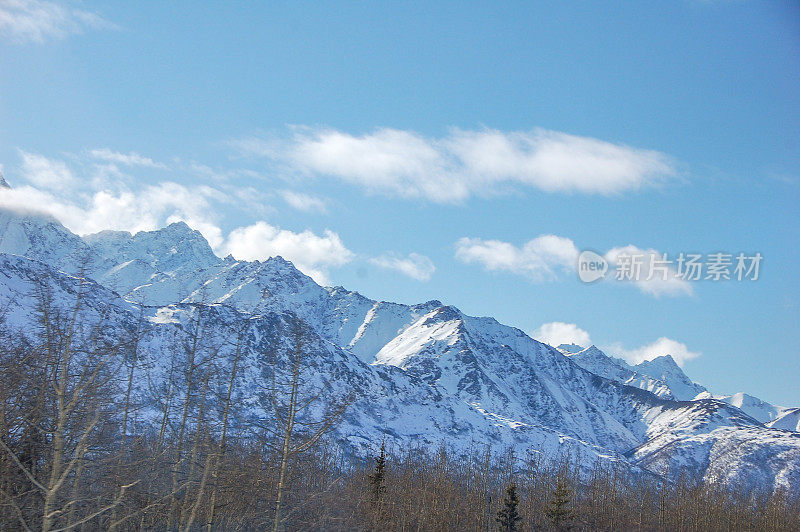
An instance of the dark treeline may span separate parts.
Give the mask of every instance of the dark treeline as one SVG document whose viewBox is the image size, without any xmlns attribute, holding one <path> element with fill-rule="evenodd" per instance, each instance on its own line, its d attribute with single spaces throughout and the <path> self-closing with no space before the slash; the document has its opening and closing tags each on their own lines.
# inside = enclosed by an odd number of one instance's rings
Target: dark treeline
<svg viewBox="0 0 800 532">
<path fill-rule="evenodd" d="M 374 441 L 374 456 L 352 457 L 351 448 L 337 441 L 333 430 L 352 398 L 336 399 L 312 368 L 313 341 L 298 319 L 288 321 L 275 347 L 259 354 L 269 362 L 252 408 L 263 410 L 263 416 L 235 416 L 240 369 L 246 357 L 243 328 L 215 339 L 206 334 L 202 305 L 197 305 L 176 352 L 158 354 L 171 362 L 161 380 L 149 379 L 139 352 L 145 321 L 122 328 L 105 318 L 113 309 L 87 311 L 80 282 L 71 305 L 58 304 L 44 282 L 36 285 L 36 330 L 17 331 L 0 321 L 0 527 L 4 530 L 510 530 L 594 529 L 623 530 L 790 530 L 800 522 L 800 501 L 797 494 L 748 492 L 684 479 L 671 483 L 650 475 L 632 475 L 626 467 L 600 463 L 591 471 L 582 470 L 571 457 L 544 457 L 533 448 L 525 457 L 477 443 L 465 453 L 387 446 Z M 145 381 L 146 394 L 134 384 Z"/>
</svg>

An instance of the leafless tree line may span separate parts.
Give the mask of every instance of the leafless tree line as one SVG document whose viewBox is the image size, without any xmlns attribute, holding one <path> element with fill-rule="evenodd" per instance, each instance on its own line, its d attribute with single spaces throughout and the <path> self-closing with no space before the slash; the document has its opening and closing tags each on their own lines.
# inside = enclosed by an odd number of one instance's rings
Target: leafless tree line
<svg viewBox="0 0 800 532">
<path fill-rule="evenodd" d="M 375 456 L 353 456 L 351 447 L 336 441 L 331 430 L 343 416 L 351 398 L 336 399 L 318 371 L 311 370 L 314 346 L 303 323 L 289 319 L 256 355 L 266 361 L 247 415 L 242 408 L 242 369 L 252 355 L 251 330 L 247 321 L 223 335 L 209 333 L 208 306 L 194 305 L 176 348 L 162 356 L 158 379 L 140 347 L 148 335 L 145 319 L 134 320 L 124 329 L 107 318 L 110 309 L 87 311 L 84 282 L 78 282 L 74 301 L 60 305 L 44 282 L 36 286 L 36 330 L 18 331 L 0 321 L 0 530 L 65 530 L 496 530 L 505 489 L 514 483 L 518 496 L 518 529 L 679 530 L 791 530 L 800 520 L 799 494 L 747 492 L 686 479 L 671 483 L 606 462 L 587 472 L 571 457 L 548 458 L 533 450 L 524 457 L 478 443 L 465 453 L 394 447 L 375 441 Z"/>
<path fill-rule="evenodd" d="M 348 401 L 331 397 L 325 379 L 313 378 L 308 366 L 314 346 L 305 344 L 308 330 L 300 320 L 291 316 L 268 348 L 257 354 L 265 364 L 248 417 L 236 409 L 235 396 L 249 332 L 248 320 L 226 334 L 210 334 L 206 305 L 191 305 L 189 322 L 181 324 L 178 337 L 158 368 L 141 355 L 140 345 L 148 331 L 142 316 L 125 326 L 108 318 L 112 303 L 98 310 L 96 298 L 87 306 L 87 292 L 97 286 L 77 276 L 73 300 L 64 305 L 44 279 L 35 283 L 36 318 L 33 330 L 14 330 L 0 319 L 0 529 L 46 530 L 149 529 L 185 530 L 252 527 L 282 529 L 289 526 L 292 513 L 287 492 L 293 467 L 307 454 L 318 452 L 319 442 L 341 418 Z M 231 509 L 240 508 L 240 490 L 256 479 L 257 503 L 231 522 Z M 255 468 L 246 467 L 242 460 L 254 461 Z"/>
</svg>

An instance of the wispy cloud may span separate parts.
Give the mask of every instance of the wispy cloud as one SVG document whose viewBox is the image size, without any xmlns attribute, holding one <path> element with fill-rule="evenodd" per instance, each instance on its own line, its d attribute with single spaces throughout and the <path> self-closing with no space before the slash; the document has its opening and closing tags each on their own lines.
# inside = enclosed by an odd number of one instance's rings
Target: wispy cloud
<svg viewBox="0 0 800 532">
<path fill-rule="evenodd" d="M 182 220 L 201 232 L 213 247 L 218 247 L 224 239 L 211 206 L 221 192 L 207 187 L 189 187 L 172 182 L 162 182 L 155 185 L 146 185 L 135 191 L 122 187 L 115 190 L 106 189 L 70 194 L 50 191 L 40 187 L 25 185 L 3 190 L 0 194 L 0 207 L 23 212 L 38 212 L 52 216 L 76 234 L 88 234 L 107 229 L 122 230 L 133 232 L 156 229 L 174 221 Z"/>
<path fill-rule="evenodd" d="M 59 40 L 75 34 L 80 34 L 92 29 L 117 29 L 116 25 L 97 14 L 68 6 L 60 3 L 44 0 L 0 0 L 0 37 L 15 44 L 36 43 L 43 43 L 49 40 Z"/>
<path fill-rule="evenodd" d="M 397 271 L 414 279 L 421 281 L 428 281 L 432 276 L 436 269 L 434 263 L 426 256 L 411 252 L 408 256 L 404 257 L 393 254 L 387 254 L 369 259 L 369 262 L 381 268 Z"/>
<path fill-rule="evenodd" d="M 500 240 L 487 240 L 476 238 L 461 238 L 456 243 L 455 257 L 464 263 L 478 264 L 488 271 L 502 271 L 523 276 L 533 282 L 544 282 L 557 280 L 562 273 L 575 273 L 580 251 L 571 239 L 555 235 L 541 235 L 519 246 Z M 679 278 L 674 267 L 660 265 L 663 254 L 654 249 L 644 249 L 631 245 L 610 249 L 604 256 L 611 268 L 606 278 L 610 281 L 616 279 L 614 270 L 624 257 L 636 256 L 636 271 L 638 275 L 614 281 L 634 286 L 642 292 L 655 297 L 690 295 L 694 293 L 690 282 Z"/>
<path fill-rule="evenodd" d="M 324 199 L 314 196 L 289 190 L 285 190 L 280 193 L 285 202 L 294 209 L 305 212 L 310 212 L 327 213 L 327 204 Z"/>
<path fill-rule="evenodd" d="M 527 132 L 507 132 L 491 129 L 472 131 L 454 129 L 442 138 L 430 138 L 413 131 L 385 128 L 360 136 L 332 129 L 295 127 L 288 138 L 243 138 L 230 143 L 241 154 L 263 158 L 280 170 L 308 176 L 331 177 L 360 186 L 370 192 L 410 198 L 421 198 L 440 203 L 460 202 L 474 195 L 490 195 L 516 187 L 530 187 L 548 192 L 572 192 L 592 194 L 612 194 L 633 190 L 658 183 L 677 174 L 668 156 L 656 151 L 641 149 L 592 138 L 539 129 Z"/>
<path fill-rule="evenodd" d="M 262 221 L 252 225 L 238 228 L 232 231 L 223 247 L 226 252 L 241 260 L 263 260 L 273 256 L 281 256 L 294 262 L 296 266 L 319 283 L 325 285 L 329 284 L 327 276 L 327 269 L 332 266 L 341 266 L 351 261 L 354 255 L 343 243 L 338 234 L 326 229 L 321 236 L 308 230 L 299 233 L 281 229 Z"/>
<path fill-rule="evenodd" d="M 296 266 L 322 284 L 329 284 L 328 275 L 330 268 L 344 265 L 353 259 L 354 255 L 335 232 L 326 230 L 319 234 L 309 231 L 295 232 L 275 226 L 263 221 L 233 229 L 226 235 L 221 227 L 224 206 L 236 204 L 237 209 L 248 208 L 247 201 L 262 199 L 257 190 L 215 179 L 215 173 L 196 165 L 172 165 L 183 173 L 193 177 L 196 184 L 186 185 L 171 181 L 146 182 L 147 170 L 161 164 L 133 152 L 119 153 L 108 150 L 93 150 L 67 156 L 62 160 L 20 150 L 19 179 L 15 179 L 15 188 L 0 188 L 0 208 L 23 212 L 33 212 L 52 216 L 73 232 L 83 235 L 109 229 L 133 232 L 157 229 L 180 219 L 201 232 L 215 251 L 221 256 L 228 253 L 245 260 L 264 259 L 278 255 L 294 262 Z M 106 163 L 111 163 L 114 169 L 109 175 Z M 218 183 L 213 187 L 203 182 Z M 115 165 L 124 166 L 125 173 Z"/>
<path fill-rule="evenodd" d="M 477 238 L 462 238 L 456 242 L 456 258 L 462 262 L 479 264 L 489 271 L 504 271 L 525 276 L 535 282 L 539 282 L 556 279 L 558 271 L 574 271 L 579 252 L 573 241 L 567 238 L 554 235 L 543 235 L 529 241 L 520 247 L 500 240 L 485 240 Z"/>
<path fill-rule="evenodd" d="M 46 189 L 55 190 L 63 190 L 71 187 L 76 184 L 76 179 L 67 165 L 62 161 L 55 159 L 51 159 L 41 155 L 19 150 L 19 153 L 22 160 L 22 166 L 21 168 L 24 178 L 35 185 Z"/>
<path fill-rule="evenodd" d="M 556 347 L 562 344 L 576 344 L 582 347 L 589 347 L 592 343 L 589 333 L 573 323 L 557 322 L 549 322 L 541 325 L 532 335 L 535 339 L 552 346 Z"/>
<path fill-rule="evenodd" d="M 150 168 L 165 169 L 167 166 L 148 157 L 146 157 L 135 152 L 121 153 L 104 148 L 102 149 L 94 149 L 89 152 L 92 157 L 98 160 L 113 163 L 129 166 L 138 166 Z"/>
</svg>

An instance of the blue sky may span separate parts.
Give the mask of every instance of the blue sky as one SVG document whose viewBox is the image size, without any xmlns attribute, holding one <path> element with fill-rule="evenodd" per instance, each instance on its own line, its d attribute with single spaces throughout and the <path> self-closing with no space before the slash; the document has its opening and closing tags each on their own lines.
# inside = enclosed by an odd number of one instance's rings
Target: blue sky
<svg viewBox="0 0 800 532">
<path fill-rule="evenodd" d="M 218 252 L 252 260 L 280 252 L 316 278 L 381 299 L 412 303 L 436 298 L 474 315 L 490 315 L 539 337 L 587 340 L 633 360 L 667 350 L 681 360 L 688 375 L 718 393 L 748 392 L 778 404 L 799 405 L 800 267 L 800 8 L 795 2 L 451 3 L 286 2 L 250 3 L 60 2 L 0 0 L 0 165 L 15 191 L 2 202 L 48 210 L 75 232 L 152 229 L 181 218 L 203 232 Z M 574 253 L 587 248 L 604 254 L 628 246 L 665 253 L 762 253 L 759 280 L 679 283 L 579 282 L 574 270 Z"/>
</svg>

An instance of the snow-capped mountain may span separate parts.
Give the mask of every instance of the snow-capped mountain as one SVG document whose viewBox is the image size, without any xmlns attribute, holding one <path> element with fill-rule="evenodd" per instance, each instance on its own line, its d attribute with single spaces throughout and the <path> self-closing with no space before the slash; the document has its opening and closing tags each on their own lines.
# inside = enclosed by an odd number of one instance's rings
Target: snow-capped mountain
<svg viewBox="0 0 800 532">
<path fill-rule="evenodd" d="M 713 399 L 724 402 L 739 409 L 752 418 L 766 425 L 787 430 L 797 430 L 797 421 L 792 421 L 796 416 L 799 409 L 773 405 L 754 396 L 741 392 L 731 395 L 714 395 L 701 385 L 690 380 L 670 355 L 662 355 L 635 365 L 630 365 L 620 358 L 610 357 L 594 345 L 586 348 L 573 344 L 562 344 L 556 348 L 582 367 L 598 375 L 649 391 L 660 397 L 680 401 Z"/>
<path fill-rule="evenodd" d="M 707 393 L 706 388 L 690 380 L 676 363 L 670 355 L 664 355 L 634 365 L 630 365 L 621 359 L 608 356 L 598 348 L 593 345 L 585 349 L 573 344 L 567 345 L 563 344 L 557 349 L 582 367 L 598 375 L 632 386 L 648 391 L 662 398 L 684 401 L 696 398 L 698 394 Z M 705 398 L 712 398 L 710 394 Z"/>
<path fill-rule="evenodd" d="M 715 395 L 714 398 L 723 401 L 740 409 L 755 419 L 766 424 L 777 420 L 793 409 L 785 407 L 773 405 L 749 394 L 741 392 L 731 395 Z"/>
<path fill-rule="evenodd" d="M 411 306 L 377 301 L 341 287 L 321 287 L 281 257 L 251 262 L 216 257 L 203 236 L 181 222 L 156 231 L 132 234 L 108 231 L 80 238 L 52 219 L 0 210 L 0 299 L 10 325 L 24 327 L 34 316 L 33 284 L 44 282 L 62 301 L 69 301 L 80 285 L 87 289 L 87 312 L 106 316 L 121 333 L 135 329 L 143 316 L 146 332 L 140 346 L 143 372 L 137 385 L 144 404 L 137 421 L 143 428 L 157 419 L 157 406 L 147 403 L 147 392 L 168 378 L 171 353 L 180 352 L 191 321 L 203 312 L 209 342 L 224 347 L 232 330 L 246 330 L 245 364 L 236 397 L 240 419 L 260 418 L 259 398 L 270 370 L 269 350 L 288 341 L 288 323 L 297 315 L 312 331 L 314 378 L 330 386 L 329 396 L 354 398 L 336 434 L 356 451 L 370 449 L 385 436 L 402 444 L 447 445 L 457 450 L 484 443 L 555 454 L 561 450 L 579 454 L 586 465 L 596 460 L 614 460 L 663 475 L 686 473 L 753 486 L 800 488 L 800 433 L 772 428 L 733 402 L 698 395 L 707 390 L 689 380 L 668 355 L 632 367 L 592 346 L 553 348 L 493 319 L 471 317 L 436 300 Z M 232 348 L 218 347 L 221 359 L 230 361 Z"/>
<path fill-rule="evenodd" d="M 681 400 L 690 400 L 694 398 L 699 394 L 707 391 L 705 387 L 694 382 L 689 379 L 671 356 L 667 354 L 655 358 L 651 360 L 646 360 L 632 367 L 639 373 L 663 382 L 668 386 L 674 398 Z"/>
<path fill-rule="evenodd" d="M 791 408 L 784 411 L 782 415 L 776 419 L 766 424 L 767 426 L 778 429 L 791 431 L 800 432 L 800 408 Z"/>
</svg>

